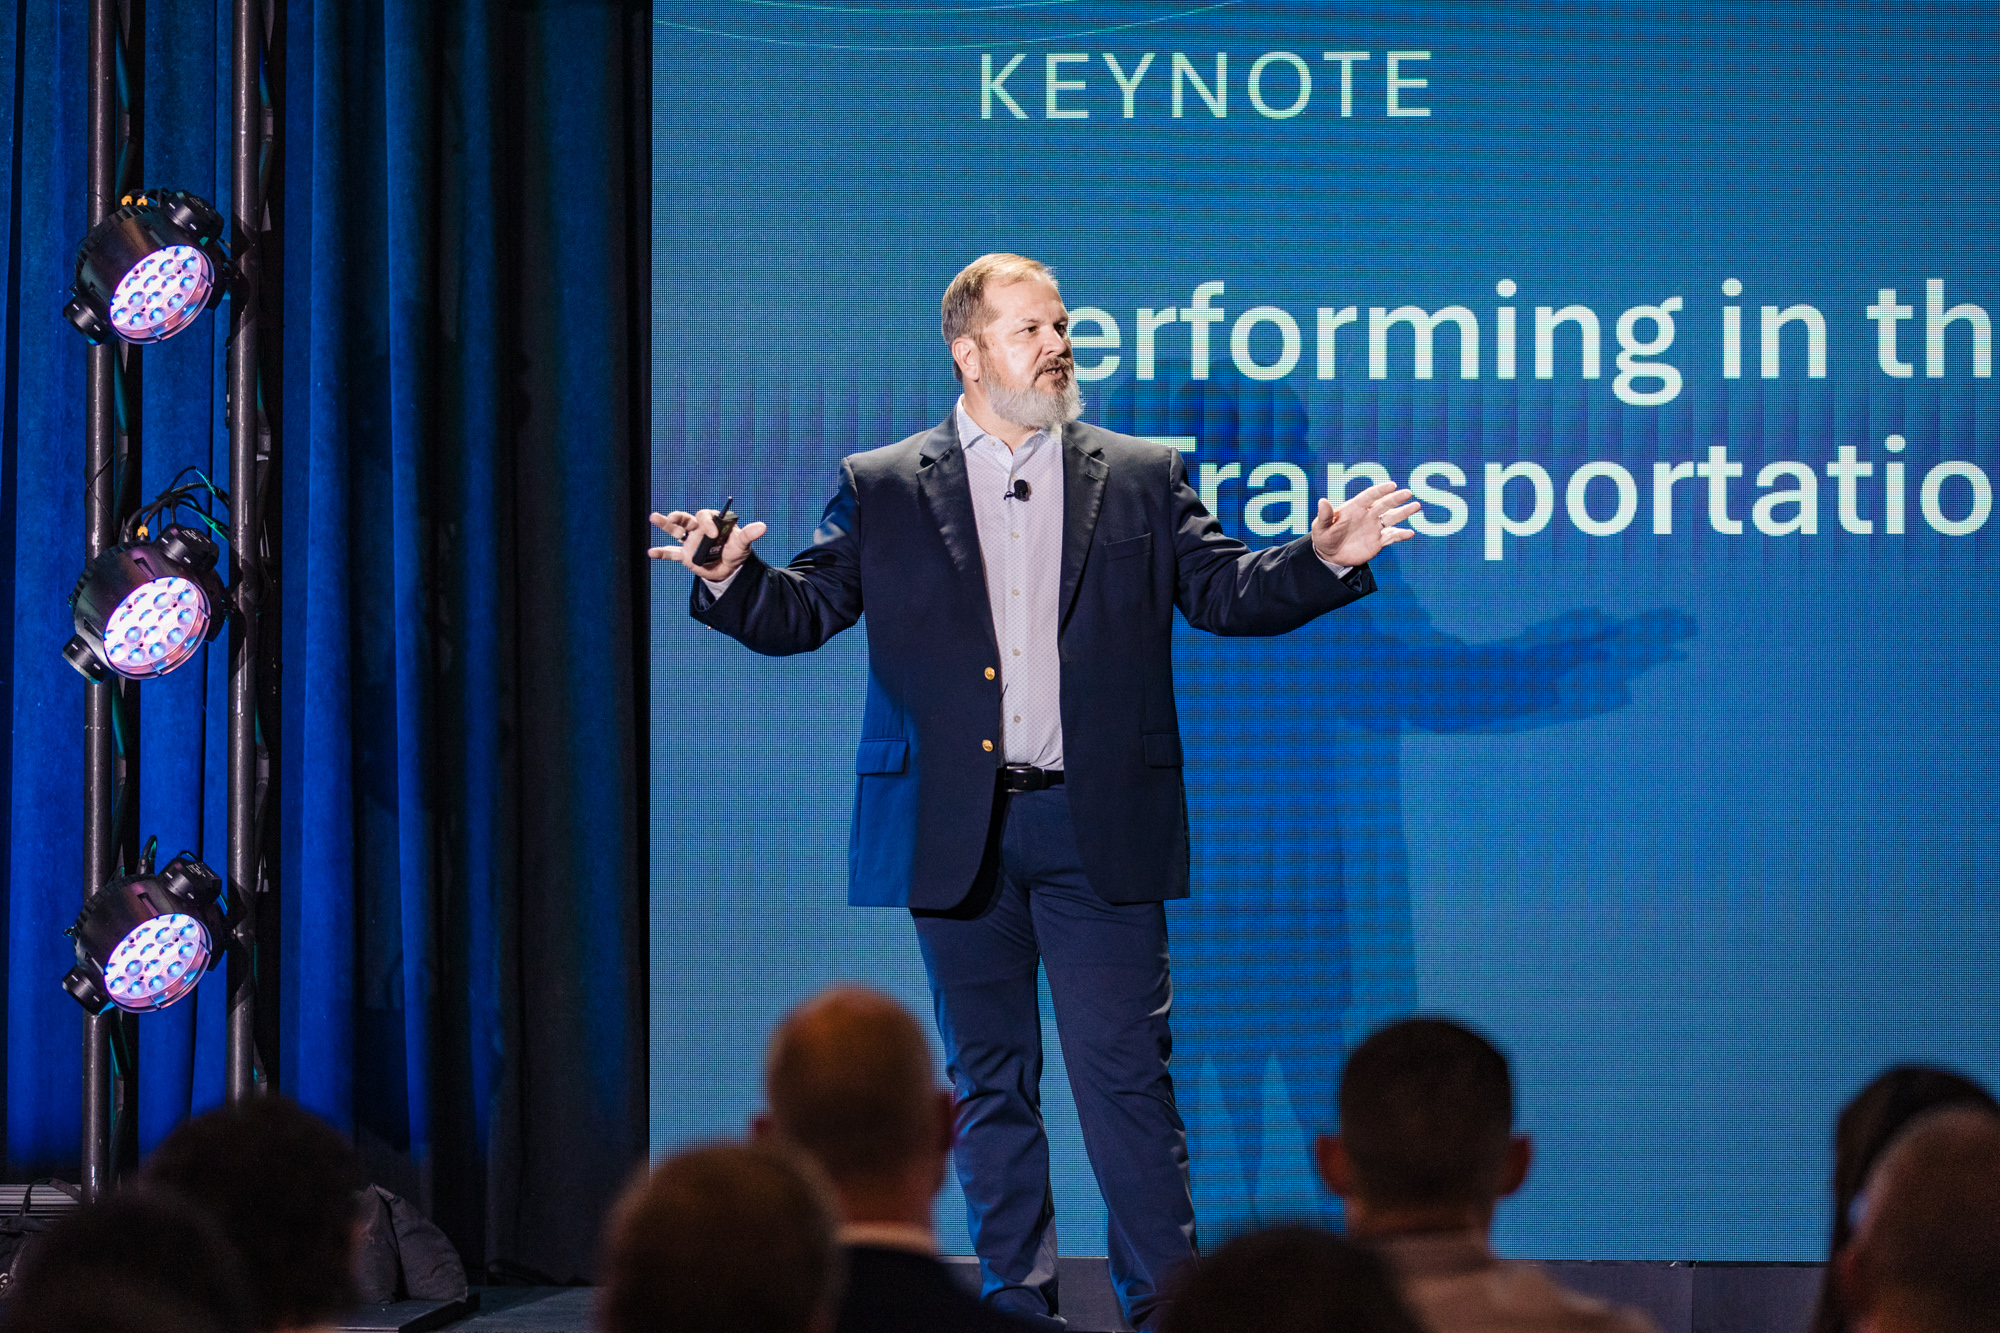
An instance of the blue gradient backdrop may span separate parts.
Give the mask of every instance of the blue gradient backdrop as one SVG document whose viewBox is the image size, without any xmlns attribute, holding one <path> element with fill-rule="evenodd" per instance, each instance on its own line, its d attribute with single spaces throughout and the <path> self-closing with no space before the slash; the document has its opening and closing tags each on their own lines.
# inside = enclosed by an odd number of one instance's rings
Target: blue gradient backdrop
<svg viewBox="0 0 2000 1333">
<path fill-rule="evenodd" d="M 1172 906 L 1177 1076 L 1206 1238 L 1260 1219 L 1331 1214 L 1306 1158 L 1345 1049 L 1379 1022 L 1415 1008 L 1463 1015 L 1509 1049 L 1538 1166 L 1496 1230 L 1503 1251 L 1548 1258 L 1804 1260 L 1822 1253 L 1831 1115 L 1880 1066 L 1927 1059 L 2000 1080 L 1995 526 L 1973 523 L 1999 462 L 1995 380 L 1977 374 L 1975 319 L 1945 325 L 1942 375 L 1928 374 L 1926 284 L 2000 319 L 2000 10 L 1993 5 L 979 4 L 874 6 L 660 1 L 655 9 L 653 505 L 694 507 L 732 494 L 778 560 L 805 544 L 843 457 L 940 421 L 957 392 L 934 323 L 943 285 L 973 255 L 1008 248 L 1050 261 L 1096 347 L 1079 347 L 1089 421 L 1182 442 L 1225 527 L 1258 543 L 1288 538 L 1288 480 L 1325 494 L 1327 465 L 1454 463 L 1465 527 L 1442 502 L 1425 509 L 1434 531 L 1378 560 L 1379 595 L 1279 641 L 1176 640 L 1195 859 L 1193 900 Z M 762 660 L 688 621 L 683 573 L 653 570 L 652 1145 L 737 1133 L 757 1106 L 760 1045 L 772 1019 L 822 982 L 860 977 L 929 1007 L 908 918 L 844 906 L 845 843 L 865 661 L 856 633 L 803 660 Z M 1052 1041 L 1046 1086 L 1065 1251 L 1102 1254 L 1103 1220 Z M 1491 543 L 1487 466 L 1530 462 L 1548 476 L 1547 525 Z M 1456 307 L 1477 327 L 1476 376 L 1462 377 L 1461 325 L 1439 324 L 1427 378 L 1407 320 L 1372 335 L 1373 309 Z M 1620 316 L 1679 297 L 1671 343 L 1634 360 L 1673 366 L 1681 388 L 1618 375 L 1621 348 L 1659 341 L 1659 324 Z M 1756 479 L 1767 463 L 1796 461 L 1815 476 L 1816 531 L 1774 534 L 1802 505 L 1752 506 L 1797 478 Z M 1536 374 L 1537 306 L 1597 317 L 1600 373 L 1589 378 L 1576 322 L 1554 326 L 1547 377 Z M 1670 489 L 1671 532 L 1657 532 L 1655 464 L 1704 463 L 1718 445 L 1741 475 L 1689 476 Z M 1868 310 L 1885 287 L 1911 309 L 1887 364 Z M 1569 485 L 1593 461 L 1623 468 L 1637 508 L 1617 532 L 1618 477 Z M 1528 529 L 1536 483 L 1517 476 L 1501 492 L 1510 524 Z M 938 1209 L 946 1249 L 966 1250 L 962 1203 L 950 1189 Z M 1142 364 L 1140 311 L 1178 310 Z M 1727 377 L 1726 306 L 1740 308 L 1740 376 Z M 1502 307 L 1515 312 L 1516 375 L 1502 377 Z M 1892 532 L 1889 463 L 1903 465 L 1903 531 Z M 1321 323 L 1351 306 L 1323 376 Z M 1777 316 L 1775 376 L 1765 376 L 1765 306 Z M 1220 322 L 1188 320 L 1208 282 Z M 690 769 L 718 777 L 713 797 L 690 795 Z M 1841 483 L 1840 447 L 1873 471 Z"/>
</svg>

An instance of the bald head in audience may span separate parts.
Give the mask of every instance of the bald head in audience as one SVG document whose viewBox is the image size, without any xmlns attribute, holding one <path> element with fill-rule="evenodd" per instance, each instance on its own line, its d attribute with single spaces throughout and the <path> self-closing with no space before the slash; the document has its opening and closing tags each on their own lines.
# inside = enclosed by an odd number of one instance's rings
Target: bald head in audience
<svg viewBox="0 0 2000 1333">
<path fill-rule="evenodd" d="M 933 1199 L 941 1186 L 953 1140 L 954 1104 L 950 1091 L 939 1086 L 925 1033 L 908 1010 L 886 995 L 860 986 L 840 986 L 821 992 L 786 1017 L 773 1036 L 766 1062 L 767 1115 L 759 1120 L 755 1132 L 794 1143 L 816 1159 L 833 1182 L 845 1222 L 897 1224 L 931 1230 Z"/>
<path fill-rule="evenodd" d="M 765 1063 L 767 1110 L 752 1126 L 755 1138 L 797 1148 L 817 1161 L 831 1180 L 841 1216 L 839 1235 L 847 1261 L 846 1286 L 835 1333 L 1018 1333 L 1025 1326 L 966 1291 L 937 1256 L 932 1210 L 954 1140 L 955 1101 L 939 1083 L 925 1032 L 911 1012 L 884 994 L 863 987 L 838 986 L 819 993 L 788 1015 L 772 1036 Z"/>
<path fill-rule="evenodd" d="M 1862 1216 L 1854 1240 L 1836 1262 L 1851 1328 L 1865 1333 L 2000 1333 L 2000 1118 L 1982 1109 L 1954 1107 L 1930 1112 L 1910 1124 L 1887 1148 L 1871 1173 L 1865 1190 Z"/>
</svg>

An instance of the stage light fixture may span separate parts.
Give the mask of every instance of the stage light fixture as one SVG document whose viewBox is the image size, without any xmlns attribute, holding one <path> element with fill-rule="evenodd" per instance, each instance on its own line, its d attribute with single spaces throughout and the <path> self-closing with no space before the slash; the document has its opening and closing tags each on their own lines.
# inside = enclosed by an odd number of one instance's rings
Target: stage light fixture
<svg viewBox="0 0 2000 1333">
<path fill-rule="evenodd" d="M 151 842 L 136 874 L 119 874 L 90 896 L 69 933 L 75 941 L 77 963 L 63 979 L 63 988 L 93 1015 L 119 1010 L 141 1014 L 167 1007 L 187 995 L 220 958 L 227 938 L 227 923 L 217 904 L 222 886 L 220 878 L 191 853 L 182 852 L 155 875 L 151 868 Z"/>
<path fill-rule="evenodd" d="M 229 609 L 216 570 L 219 550 L 212 539 L 200 530 L 175 524 L 165 528 L 157 539 L 126 542 L 105 551 L 88 564 L 69 599 L 76 631 L 63 650 L 66 658 L 87 679 L 100 683 L 112 674 L 135 680 L 153 679 L 182 665 L 221 628 Z"/>
<path fill-rule="evenodd" d="M 175 335 L 220 299 L 231 271 L 223 238 L 224 219 L 207 200 L 180 190 L 154 189 L 123 199 L 121 206 L 90 231 L 78 250 L 71 300 L 64 307 L 64 314 L 93 346 L 114 336 L 135 344 L 153 343 Z"/>
</svg>

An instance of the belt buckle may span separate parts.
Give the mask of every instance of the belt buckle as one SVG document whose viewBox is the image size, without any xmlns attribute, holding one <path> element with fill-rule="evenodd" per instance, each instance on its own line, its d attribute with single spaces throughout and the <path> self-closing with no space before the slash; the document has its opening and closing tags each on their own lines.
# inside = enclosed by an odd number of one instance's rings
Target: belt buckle
<svg viewBox="0 0 2000 1333">
<path fill-rule="evenodd" d="M 1013 764 L 1000 767 L 1002 789 L 1011 794 L 1019 794 L 1043 790 L 1048 785 L 1043 771 L 1031 765 Z"/>
</svg>

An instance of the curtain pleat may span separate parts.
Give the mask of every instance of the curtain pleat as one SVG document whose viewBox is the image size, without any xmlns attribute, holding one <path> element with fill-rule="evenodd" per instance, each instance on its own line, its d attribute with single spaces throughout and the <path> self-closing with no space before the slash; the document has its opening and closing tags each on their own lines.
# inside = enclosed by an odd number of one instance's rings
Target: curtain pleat
<svg viewBox="0 0 2000 1333">
<path fill-rule="evenodd" d="M 5 418 L 0 423 L 0 533 L 10 599 L 0 670 L 5 672 L 11 715 L 7 744 L 6 1045 L 5 1158 L 11 1180 L 62 1171 L 74 1177 L 79 1151 L 81 1017 L 56 982 L 74 959 L 62 931 L 73 922 L 83 897 L 83 684 L 59 653 L 72 630 L 65 600 L 84 562 L 83 343 L 58 315 L 84 219 L 87 17 L 82 6 L 22 2 L 10 17 L 4 104 L 14 120 L 6 137 L 7 293 L 4 336 Z"/>
</svg>

